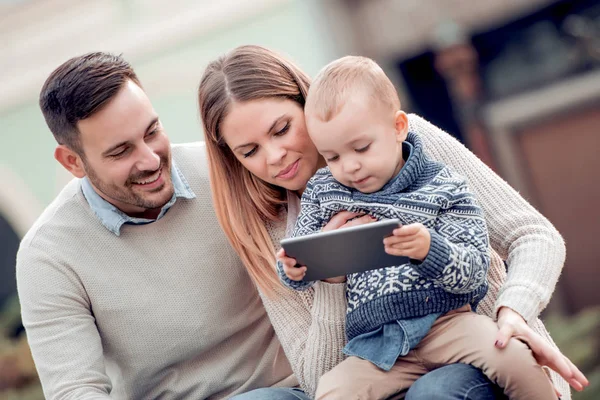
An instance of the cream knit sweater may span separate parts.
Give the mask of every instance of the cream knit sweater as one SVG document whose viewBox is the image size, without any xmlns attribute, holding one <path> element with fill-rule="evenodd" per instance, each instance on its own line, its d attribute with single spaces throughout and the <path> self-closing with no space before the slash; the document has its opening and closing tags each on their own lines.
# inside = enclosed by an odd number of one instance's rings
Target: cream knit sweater
<svg viewBox="0 0 600 400">
<path fill-rule="evenodd" d="M 504 181 L 454 138 L 420 117 L 410 114 L 409 119 L 410 131 L 418 133 L 423 140 L 425 152 L 433 159 L 445 163 L 467 178 L 471 189 L 475 193 L 484 212 L 489 231 L 491 248 L 491 263 L 488 274 L 489 284 L 488 293 L 478 306 L 479 313 L 495 318 L 498 309 L 502 306 L 510 307 L 523 316 L 537 333 L 553 343 L 542 323 L 537 317 L 548 303 L 561 271 L 565 258 L 565 246 L 562 238 L 549 221 L 541 215 Z M 268 314 L 301 386 L 310 394 L 314 394 L 320 376 L 332 368 L 344 358 L 341 351 L 346 342 L 344 331 L 345 304 L 344 285 L 319 282 L 312 288 L 304 292 L 288 290 L 282 295 L 275 298 L 262 297 Z M 291 193 L 286 224 L 272 224 L 269 229 L 274 245 L 278 249 L 280 240 L 291 233 L 299 210 L 299 201 Z M 570 399 L 569 384 L 552 371 L 552 378 L 565 399 Z M 503 261 L 508 264 L 508 277 Z"/>
</svg>

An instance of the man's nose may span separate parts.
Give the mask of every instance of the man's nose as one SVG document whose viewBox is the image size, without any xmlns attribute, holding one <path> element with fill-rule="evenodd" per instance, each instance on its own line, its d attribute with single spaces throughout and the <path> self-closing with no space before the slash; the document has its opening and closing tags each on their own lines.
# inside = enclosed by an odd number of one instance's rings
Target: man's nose
<svg viewBox="0 0 600 400">
<path fill-rule="evenodd" d="M 141 151 L 140 157 L 137 163 L 137 169 L 140 171 L 156 171 L 160 166 L 160 157 L 154 150 L 154 149 L 149 146 L 144 146 Z"/>
</svg>

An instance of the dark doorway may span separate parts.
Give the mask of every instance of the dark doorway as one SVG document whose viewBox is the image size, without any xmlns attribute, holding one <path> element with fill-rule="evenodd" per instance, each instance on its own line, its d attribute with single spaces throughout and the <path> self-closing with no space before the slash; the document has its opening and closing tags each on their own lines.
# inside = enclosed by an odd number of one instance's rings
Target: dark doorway
<svg viewBox="0 0 600 400">
<path fill-rule="evenodd" d="M 4 217 L 0 213 L 0 310 L 2 310 L 8 299 L 16 295 L 16 281 L 15 272 L 16 256 L 20 240 L 18 236 L 12 227 Z"/>
</svg>

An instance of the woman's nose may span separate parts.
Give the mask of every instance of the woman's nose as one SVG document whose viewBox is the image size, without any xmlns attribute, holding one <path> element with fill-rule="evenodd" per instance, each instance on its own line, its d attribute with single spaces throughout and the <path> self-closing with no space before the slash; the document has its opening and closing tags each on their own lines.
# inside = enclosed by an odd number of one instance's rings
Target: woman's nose
<svg viewBox="0 0 600 400">
<path fill-rule="evenodd" d="M 267 163 L 270 165 L 278 165 L 282 161 L 285 156 L 287 152 L 283 147 L 273 146 L 268 148 L 267 149 Z"/>
</svg>

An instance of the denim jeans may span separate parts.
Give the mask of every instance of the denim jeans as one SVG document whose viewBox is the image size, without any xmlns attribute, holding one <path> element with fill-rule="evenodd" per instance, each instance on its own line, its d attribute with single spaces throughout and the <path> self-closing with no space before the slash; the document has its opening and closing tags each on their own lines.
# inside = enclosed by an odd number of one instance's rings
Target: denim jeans
<svg viewBox="0 0 600 400">
<path fill-rule="evenodd" d="M 260 388 L 232 397 L 231 400 L 311 400 L 311 398 L 304 393 L 301 389 L 297 388 Z"/>
<path fill-rule="evenodd" d="M 492 383 L 479 369 L 466 364 L 453 364 L 440 368 L 428 373 L 416 381 L 407 392 L 405 400 L 503 400 L 507 399 L 500 388 Z M 299 388 L 262 388 L 232 397 L 231 400 L 311 400 Z"/>
<path fill-rule="evenodd" d="M 426 374 L 413 383 L 406 395 L 405 400 L 502 400 L 507 399 L 500 388 L 494 384 L 478 369 L 470 365 L 464 364 L 451 364 L 432 371 Z"/>
</svg>

